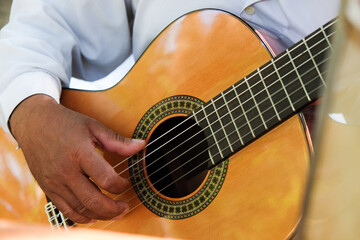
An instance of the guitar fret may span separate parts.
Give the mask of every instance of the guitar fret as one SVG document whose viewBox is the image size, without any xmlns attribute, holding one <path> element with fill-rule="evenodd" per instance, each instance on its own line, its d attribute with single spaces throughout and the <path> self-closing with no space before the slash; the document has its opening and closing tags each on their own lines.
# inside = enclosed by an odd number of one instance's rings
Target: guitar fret
<svg viewBox="0 0 360 240">
<path fill-rule="evenodd" d="M 232 122 L 234 126 L 236 132 L 239 138 L 242 145 L 244 145 L 244 143 L 239 131 L 236 125 L 235 126 L 235 121 L 232 115 L 232 111 L 230 109 L 228 105 L 228 103 L 223 93 L 224 92 L 221 92 L 222 98 L 223 98 L 228 111 Z"/>
<path fill-rule="evenodd" d="M 191 214 L 196 214 L 195 208 L 199 207 L 203 209 L 209 205 L 218 192 L 224 179 L 226 173 L 229 169 L 227 165 L 230 157 L 230 166 L 236 158 L 242 158 L 240 150 L 245 151 L 250 149 L 243 149 L 251 143 L 258 143 L 259 138 L 277 126 L 290 117 L 294 115 L 311 101 L 320 96 L 322 86 L 327 86 L 324 80 L 327 69 L 328 54 L 334 51 L 331 43 L 333 37 L 331 32 L 333 28 L 326 25 L 310 36 L 311 40 L 304 39 L 285 52 L 280 54 L 272 60 L 256 61 L 257 70 L 252 63 L 243 68 L 243 59 L 231 55 L 230 70 L 234 68 L 241 68 L 223 74 L 227 89 L 211 99 L 217 89 L 208 90 L 204 97 L 207 103 L 199 104 L 201 100 L 182 92 L 175 96 L 163 96 L 159 93 L 161 99 L 154 99 L 153 103 L 149 102 L 144 106 L 150 110 L 145 112 L 134 132 L 134 137 L 143 138 L 155 131 L 166 131 L 167 138 L 157 139 L 153 133 L 154 140 L 145 155 L 138 154 L 129 159 L 125 159 L 126 169 L 122 169 L 130 178 L 132 185 L 130 190 L 134 193 L 132 199 L 136 200 L 130 210 L 135 211 L 143 209 L 156 210 L 156 215 L 163 216 L 162 212 L 168 216 L 176 218 L 185 218 Z M 194 199 L 194 203 L 183 205 L 166 204 L 160 198 L 164 195 L 183 195 L 183 190 L 187 191 L 183 181 L 198 180 L 199 174 L 205 173 L 209 186 L 209 190 L 204 191 L 198 199 Z M 74 226 L 67 217 L 57 211 L 56 207 L 51 203 L 45 207 L 49 222 L 53 228 L 62 228 L 69 229 Z M 193 76 L 197 74 L 197 69 L 203 67 L 195 65 L 201 61 L 194 61 L 195 68 L 187 69 L 183 86 L 192 84 Z M 164 123 L 172 113 L 181 115 L 180 121 Z M 154 172 L 160 170 L 160 174 L 150 180 L 146 178 L 146 173 Z M 148 163 L 153 163 L 155 159 L 163 159 L 162 163 L 151 166 L 145 163 L 144 157 Z M 263 42 L 255 42 L 261 40 L 257 34 L 252 44 L 264 46 Z M 64 94 L 64 104 L 71 102 L 71 94 Z M 109 223 L 101 224 L 100 228 L 116 228 Z M 229 43 L 223 50 L 225 54 L 234 47 Z M 205 79 L 200 79 L 197 84 L 206 84 L 202 80 L 207 80 L 205 75 Z M 243 74 L 248 73 L 250 69 L 254 71 L 245 78 Z M 266 150 L 263 154 L 269 154 L 269 146 L 265 146 Z M 268 63 L 260 67 L 258 63 L 265 61 Z M 153 189 L 148 189 L 150 181 L 154 185 Z M 216 226 L 207 233 L 216 232 Z M 96 116 L 100 116 L 103 111 L 99 111 Z M 213 176 L 209 175 L 209 171 L 214 172 Z M 158 122 L 165 115 L 169 116 Z M 156 73 L 161 76 L 161 70 Z M 197 139 L 192 137 L 198 134 Z M 178 160 L 174 165 L 173 160 Z M 262 49 L 256 52 L 262 53 Z M 198 50 L 195 45 L 194 51 Z M 214 62 L 211 58 L 210 64 Z M 160 36 L 158 41 L 162 41 Z M 147 120 L 147 115 L 151 120 Z"/>
<path fill-rule="evenodd" d="M 58 219 L 57 213 L 55 211 L 56 207 L 51 203 L 53 202 L 48 202 L 45 206 L 45 210 L 48 217 L 48 220 L 51 226 L 51 227 L 55 228 L 55 227 L 59 228 L 60 225 Z"/>
<path fill-rule="evenodd" d="M 63 226 L 66 231 L 68 228 L 67 222 L 68 218 L 65 217 L 61 211 L 58 211 L 58 210 L 54 204 L 50 201 L 45 206 L 45 211 L 48 217 L 48 220 L 52 228 L 56 228 L 60 229 Z M 59 217 L 60 219 L 62 221 L 59 221 Z"/>
<path fill-rule="evenodd" d="M 204 116 L 207 122 L 212 136 L 214 137 L 215 143 L 217 147 L 219 152 L 222 159 L 224 158 L 223 155 L 223 154 L 221 150 L 217 140 L 215 134 L 212 129 L 211 125 L 206 113 L 205 109 L 203 105 L 201 105 L 203 113 L 204 113 Z M 209 154 L 211 155 L 210 151 Z M 212 160 L 213 162 L 213 159 Z"/>
<path fill-rule="evenodd" d="M 322 25 L 321 28 L 320 28 L 323 34 L 324 34 L 325 40 L 326 40 L 328 44 L 330 49 L 331 49 L 332 52 L 334 52 L 332 45 L 330 42 L 330 40 L 329 40 L 327 35 Z"/>
<path fill-rule="evenodd" d="M 250 123 L 246 114 L 246 112 L 245 112 L 240 99 L 238 95 L 234 86 L 233 84 L 232 87 L 233 87 L 236 94 L 236 96 L 239 102 L 239 104 L 242 110 L 244 116 L 248 125 L 252 135 L 255 138 L 256 137 Z"/>
<path fill-rule="evenodd" d="M 311 98 L 310 98 L 306 89 L 304 85 L 303 81 L 301 77 L 293 60 L 293 59 L 290 54 L 288 49 L 286 49 L 286 52 L 289 57 L 290 61 L 292 64 L 297 76 L 298 76 L 299 81 L 305 93 L 308 100 L 311 101 Z M 306 44 L 306 48 L 308 49 L 307 46 Z"/>
<path fill-rule="evenodd" d="M 284 119 L 290 116 L 299 109 L 317 96 L 311 89 L 314 89 L 325 83 L 321 74 L 324 67 L 323 60 L 326 58 L 324 49 L 328 48 L 331 37 L 324 34 L 324 29 L 327 33 L 330 30 L 325 27 L 313 35 L 304 39 L 295 47 L 291 48 L 257 69 L 241 81 L 235 84 L 208 102 L 206 110 L 202 105 L 202 110 L 200 114 L 194 115 L 195 121 L 200 123 L 201 126 L 209 126 L 205 131 L 211 143 L 209 164 L 213 165 L 232 154 L 265 132 L 278 124 Z"/>
<path fill-rule="evenodd" d="M 278 112 L 272 99 L 267 87 L 266 87 L 264 78 L 263 77 L 259 68 L 257 69 L 258 71 L 258 75 L 260 76 L 262 84 L 263 84 L 265 91 L 266 91 L 272 106 L 279 121 L 281 121 L 281 119 Z"/>
<path fill-rule="evenodd" d="M 213 99 L 211 99 L 211 102 L 214 107 L 214 110 L 218 118 L 218 120 L 221 126 L 222 132 L 223 130 L 226 139 L 228 143 L 228 144 L 230 147 L 231 152 L 235 152 L 234 151 L 230 142 L 228 138 L 228 134 L 226 132 L 220 117 L 217 110 L 218 109 L 215 105 Z"/>
<path fill-rule="evenodd" d="M 248 80 L 245 76 L 244 81 L 246 82 L 246 86 L 247 85 L 252 98 L 254 101 L 254 103 L 261 119 L 264 125 L 266 130 L 268 129 L 268 128 L 265 122 L 261 112 L 258 105 L 253 93 L 253 92 L 248 82 Z"/>
<path fill-rule="evenodd" d="M 213 166 L 217 165 L 216 164 L 211 153 L 210 149 L 208 149 L 208 153 L 210 158 L 210 160 Z"/>
<path fill-rule="evenodd" d="M 307 42 L 306 42 L 304 38 L 303 41 L 308 52 L 312 61 L 319 76 L 325 88 L 326 88 L 326 84 L 319 69 L 311 52 L 309 49 Z M 307 93 L 306 90 L 305 92 Z"/>
<path fill-rule="evenodd" d="M 274 67 L 275 71 L 282 86 L 282 88 L 283 88 L 289 102 L 291 106 L 292 111 L 295 112 L 295 109 L 293 105 L 289 95 L 287 91 L 280 75 L 275 64 L 273 59 L 271 59 L 272 64 Z"/>
<path fill-rule="evenodd" d="M 197 124 L 198 126 L 199 124 L 199 122 L 194 111 L 192 111 L 192 114 Z"/>
</svg>

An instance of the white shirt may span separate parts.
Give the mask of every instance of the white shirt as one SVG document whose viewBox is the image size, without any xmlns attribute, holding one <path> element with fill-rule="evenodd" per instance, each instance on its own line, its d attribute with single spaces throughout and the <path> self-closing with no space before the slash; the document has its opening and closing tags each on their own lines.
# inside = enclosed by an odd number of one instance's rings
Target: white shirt
<svg viewBox="0 0 360 240">
<path fill-rule="evenodd" d="M 269 42 L 277 41 L 283 50 L 310 33 L 333 18 L 337 16 L 340 0 L 209 0 L 132 0 L 77 0 L 73 1 L 55 0 L 48 1 L 36 0 L 14 0 L 10 17 L 10 22 L 0 32 L 0 123 L 3 129 L 9 131 L 7 125 L 8 119 L 15 107 L 23 100 L 32 95 L 40 93 L 47 94 L 59 102 L 62 86 L 69 86 L 69 81 L 72 76 L 90 81 L 94 81 L 108 74 L 119 65 L 132 53 L 136 60 L 148 45 L 166 26 L 179 17 L 191 11 L 206 8 L 222 9 L 244 19 L 255 29 L 266 32 L 269 37 Z"/>
</svg>

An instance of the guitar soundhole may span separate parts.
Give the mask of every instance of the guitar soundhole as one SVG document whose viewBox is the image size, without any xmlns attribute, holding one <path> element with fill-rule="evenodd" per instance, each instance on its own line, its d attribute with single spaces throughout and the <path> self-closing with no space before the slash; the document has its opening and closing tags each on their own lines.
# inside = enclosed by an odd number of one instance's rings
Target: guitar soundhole
<svg viewBox="0 0 360 240">
<path fill-rule="evenodd" d="M 204 135 L 200 128 L 193 119 L 182 117 L 173 117 L 160 124 L 154 131 L 150 138 L 145 161 L 147 174 L 154 188 L 162 194 L 168 197 L 175 198 L 183 197 L 188 195 L 195 191 L 201 184 L 204 180 L 207 174 L 207 164 L 209 157 L 207 149 L 208 145 Z"/>
</svg>

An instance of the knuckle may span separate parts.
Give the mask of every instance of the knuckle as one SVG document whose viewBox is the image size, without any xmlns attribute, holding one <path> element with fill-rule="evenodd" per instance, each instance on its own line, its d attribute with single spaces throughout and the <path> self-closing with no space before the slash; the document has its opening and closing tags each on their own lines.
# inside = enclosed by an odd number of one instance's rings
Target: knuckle
<svg viewBox="0 0 360 240">
<path fill-rule="evenodd" d="M 114 131 L 110 129 L 107 129 L 106 133 L 107 133 L 108 138 L 111 139 L 115 140 L 115 141 L 123 143 L 127 141 L 127 138 L 126 138 Z"/>
<path fill-rule="evenodd" d="M 115 187 L 116 181 L 115 177 L 105 177 L 101 179 L 99 183 L 100 186 L 105 189 L 109 189 L 113 188 L 114 185 Z"/>
<path fill-rule="evenodd" d="M 80 163 L 83 158 L 81 157 L 84 155 L 83 150 L 79 147 L 74 149 L 73 148 L 72 155 L 71 153 L 70 158 L 72 162 L 73 167 L 78 167 Z"/>
<path fill-rule="evenodd" d="M 119 141 L 124 141 L 124 138 L 119 134 L 113 131 L 109 130 L 108 133 L 110 136 L 111 137 L 116 140 Z"/>
<path fill-rule="evenodd" d="M 82 204 L 83 203 L 78 202 L 76 205 L 72 206 L 74 210 L 79 216 L 85 220 L 82 221 L 88 222 L 88 219 L 99 219 L 99 216 L 91 211 Z"/>
<path fill-rule="evenodd" d="M 42 185 L 47 189 L 52 187 L 53 183 L 54 180 L 52 176 L 48 174 L 45 174 L 42 178 L 42 179 L 41 183 L 38 183 Z"/>
<path fill-rule="evenodd" d="M 96 123 L 93 119 L 89 117 L 85 117 L 84 120 L 84 125 L 90 128 L 92 127 L 96 127 L 96 126 L 95 122 Z"/>
<path fill-rule="evenodd" d="M 66 209 L 61 210 L 62 214 L 71 220 L 71 221 L 79 223 L 85 223 L 89 222 L 88 218 L 85 217 L 76 213 L 75 211 L 69 208 L 64 208 Z"/>
<path fill-rule="evenodd" d="M 115 133 L 116 135 L 115 139 L 120 142 L 125 143 L 129 142 L 129 139 L 125 137 L 120 135 L 121 134 Z"/>
<path fill-rule="evenodd" d="M 89 130 L 90 135 L 94 134 L 95 133 L 101 132 L 102 126 L 102 124 L 91 118 L 87 117 L 84 121 L 84 125 L 87 130 L 88 132 Z"/>
<path fill-rule="evenodd" d="M 64 164 L 60 164 L 56 166 L 54 166 L 53 174 L 50 174 L 46 177 L 50 180 L 48 181 L 58 181 L 66 184 L 70 182 L 72 178 L 73 174 L 74 167 L 68 167 L 66 162 L 62 163 Z"/>
<path fill-rule="evenodd" d="M 48 171 L 50 172 L 45 172 L 41 178 L 41 181 L 39 178 L 39 184 L 43 186 L 46 190 L 51 190 L 51 191 L 59 187 L 60 184 L 61 186 L 61 182 L 58 181 L 58 179 L 62 179 L 62 174 L 63 173 L 59 174 L 57 169 L 56 168 L 54 172 Z"/>
<path fill-rule="evenodd" d="M 58 177 L 62 177 L 66 176 L 66 171 L 63 166 L 55 166 L 54 169 L 55 175 Z"/>
<path fill-rule="evenodd" d="M 74 210 L 80 214 L 85 214 L 87 210 L 81 203 L 79 203 L 77 204 L 73 206 L 72 206 Z"/>
<path fill-rule="evenodd" d="M 85 199 L 83 203 L 85 208 L 92 210 L 97 210 L 102 208 L 102 203 L 100 199 L 95 197 L 89 197 Z"/>
<path fill-rule="evenodd" d="M 70 212 L 63 212 L 64 215 L 72 221 L 78 223 L 88 223 L 89 221 L 89 219 L 83 216 L 76 214 L 72 211 Z"/>
</svg>

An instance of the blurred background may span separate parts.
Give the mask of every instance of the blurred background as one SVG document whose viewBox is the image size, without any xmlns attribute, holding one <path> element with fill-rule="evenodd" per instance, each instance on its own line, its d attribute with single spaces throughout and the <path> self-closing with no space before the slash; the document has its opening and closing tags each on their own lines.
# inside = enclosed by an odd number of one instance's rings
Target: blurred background
<svg viewBox="0 0 360 240">
<path fill-rule="evenodd" d="M 10 8 L 12 1 L 13 0 L 0 0 L 0 28 L 2 28 L 8 21 Z"/>
</svg>

